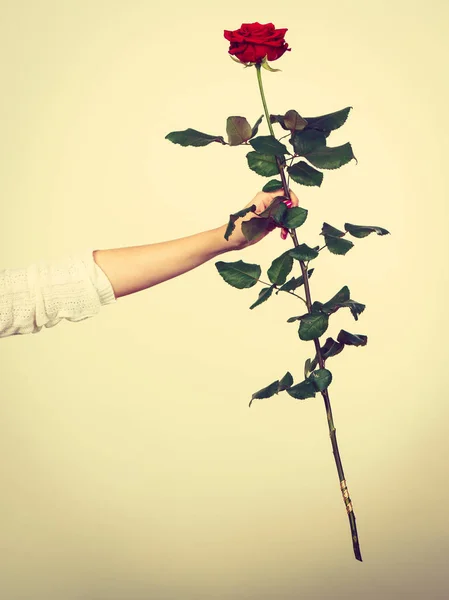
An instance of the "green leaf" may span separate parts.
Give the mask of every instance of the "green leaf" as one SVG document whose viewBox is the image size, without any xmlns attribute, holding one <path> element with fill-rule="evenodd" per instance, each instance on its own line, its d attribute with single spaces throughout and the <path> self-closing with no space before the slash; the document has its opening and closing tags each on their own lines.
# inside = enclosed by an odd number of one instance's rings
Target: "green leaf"
<svg viewBox="0 0 449 600">
<path fill-rule="evenodd" d="M 279 285 L 284 284 L 288 275 L 293 267 L 293 259 L 290 254 L 290 251 L 286 251 L 278 257 L 274 259 L 267 273 L 270 280 L 272 284 Z"/>
<path fill-rule="evenodd" d="M 308 154 L 321 148 L 326 146 L 326 138 L 323 133 L 310 129 L 306 129 L 303 131 L 295 131 L 289 141 L 293 146 L 296 154 L 308 157 Z"/>
<path fill-rule="evenodd" d="M 264 235 L 266 232 L 271 231 L 274 227 L 272 220 L 268 218 L 255 217 L 247 221 L 243 221 L 241 226 L 242 232 L 246 239 L 251 242 L 260 236 Z"/>
<path fill-rule="evenodd" d="M 275 197 L 270 204 L 264 211 L 259 214 L 259 217 L 264 218 L 268 218 L 273 226 L 276 224 L 281 224 L 285 213 L 288 210 L 284 202 L 285 196 L 281 195 L 282 191 L 279 191 L 280 195 Z"/>
<path fill-rule="evenodd" d="M 296 399 L 307 399 L 305 398 L 315 397 L 316 393 L 315 388 L 313 382 L 306 379 L 300 383 L 287 389 L 287 393 L 291 396 Z"/>
<path fill-rule="evenodd" d="M 331 298 L 328 302 L 324 303 L 323 308 L 328 314 L 336 311 L 340 304 L 350 299 L 350 292 L 348 286 L 343 286 L 340 291 Z"/>
<path fill-rule="evenodd" d="M 295 182 L 303 185 L 312 186 L 321 186 L 323 178 L 323 174 L 312 167 L 303 161 L 300 161 L 286 168 L 287 171 L 291 177 Z"/>
<path fill-rule="evenodd" d="M 258 174 L 262 176 L 270 177 L 278 174 L 278 168 L 275 156 L 271 155 L 261 154 L 257 152 L 253 151 L 247 154 L 246 156 L 248 163 L 249 168 L 254 171 Z"/>
<path fill-rule="evenodd" d="M 321 354 L 324 360 L 337 355 L 344 349 L 345 345 L 343 342 L 334 340 L 332 337 L 327 337 L 325 344 L 321 348 Z M 318 364 L 318 357 L 316 354 L 314 358 L 310 363 L 310 367 L 309 370 L 312 371 L 315 369 Z"/>
<path fill-rule="evenodd" d="M 237 219 L 244 216 L 248 213 L 256 211 L 256 205 L 252 205 L 251 207 L 242 209 L 236 213 L 230 215 L 230 217 L 226 231 L 224 237 L 228 241 L 230 236 L 235 228 L 235 223 Z"/>
<path fill-rule="evenodd" d="M 335 340 L 331 337 L 327 337 L 325 344 L 321 348 L 321 352 L 324 359 L 329 358 L 338 354 L 343 350 L 344 344 L 340 342 Z"/>
<path fill-rule="evenodd" d="M 345 122 L 348 116 L 349 112 L 352 107 L 347 107 L 347 108 L 331 113 L 324 115 L 316 117 L 307 117 L 306 120 L 308 123 L 308 127 L 321 131 L 328 132 L 337 129 L 342 126 Z"/>
<path fill-rule="evenodd" d="M 323 312 L 322 309 L 323 305 L 324 304 L 319 301 L 314 301 L 312 304 L 311 308 L 311 312 L 314 313 L 318 313 Z"/>
<path fill-rule="evenodd" d="M 307 218 L 308 213 L 307 209 L 302 208 L 298 206 L 299 207 L 293 207 L 287 210 L 283 217 L 282 221 L 282 225 L 288 229 L 300 227 L 304 223 Z"/>
<path fill-rule="evenodd" d="M 281 190 L 279 196 L 275 196 L 270 204 L 264 211 L 259 214 L 260 217 L 265 218 L 274 218 L 276 214 L 278 216 L 287 210 L 287 208 L 283 201 L 286 199 L 282 194 L 283 193 Z"/>
<path fill-rule="evenodd" d="M 304 375 L 305 379 L 307 379 L 308 375 L 312 372 L 315 367 L 313 366 L 312 362 L 309 357 L 308 359 L 306 359 L 304 367 Z"/>
<path fill-rule="evenodd" d="M 313 372 L 312 372 L 308 379 L 314 385 L 316 390 L 320 392 L 326 389 L 330 384 L 332 380 L 332 375 L 330 371 L 324 368 L 322 370 L 321 368 Z"/>
<path fill-rule="evenodd" d="M 307 245 L 308 244 L 303 243 L 289 251 L 291 256 L 295 259 L 301 261 L 308 261 L 313 259 L 317 257 L 319 253 L 315 250 Z"/>
<path fill-rule="evenodd" d="M 282 225 L 284 216 L 288 209 L 287 209 L 286 205 L 282 202 L 272 211 L 271 216 L 273 218 L 277 225 Z"/>
<path fill-rule="evenodd" d="M 256 122 L 253 127 L 251 133 L 251 138 L 255 136 L 257 134 L 258 130 L 259 127 L 263 119 L 263 115 L 261 115 Z"/>
<path fill-rule="evenodd" d="M 340 353 L 344 349 L 344 344 L 340 342 L 335 340 L 331 337 L 327 337 L 325 344 L 321 348 L 321 353 L 324 360 L 325 360 Z M 310 372 L 314 370 L 318 364 L 318 357 L 316 354 L 314 358 L 310 363 Z"/>
<path fill-rule="evenodd" d="M 193 129 L 189 128 L 182 131 L 175 131 L 166 135 L 165 138 L 174 143 L 184 146 L 197 146 L 195 147 L 205 146 L 213 142 L 219 142 L 223 144 L 226 144 L 222 136 L 214 136 L 200 132 Z"/>
<path fill-rule="evenodd" d="M 355 320 L 358 320 L 358 316 L 366 309 L 366 305 L 357 302 L 349 299 L 349 300 L 338 303 L 334 303 L 332 306 L 328 307 L 325 304 L 323 307 L 323 311 L 327 314 L 331 314 L 335 312 L 340 308 L 347 307 L 349 308 Z"/>
<path fill-rule="evenodd" d="M 352 334 L 342 329 L 339 333 L 337 337 L 337 341 L 343 343 L 344 345 L 365 346 L 367 343 L 367 336 L 362 334 Z"/>
<path fill-rule="evenodd" d="M 353 300 L 349 300 L 349 301 L 345 303 L 345 306 L 349 307 L 351 313 L 355 320 L 358 320 L 358 315 L 362 313 L 365 309 L 367 305 L 360 303 Z"/>
<path fill-rule="evenodd" d="M 306 315 L 302 315 L 300 316 L 294 316 L 287 319 L 288 324 L 289 323 L 294 322 L 298 320 L 300 320 Z"/>
<path fill-rule="evenodd" d="M 371 233 L 374 232 L 379 235 L 383 235 L 390 234 L 390 232 L 383 228 L 375 226 L 364 226 L 354 225 L 349 223 L 345 223 L 344 226 L 346 231 L 352 235 L 357 238 L 361 238 L 365 237 Z"/>
<path fill-rule="evenodd" d="M 290 372 L 287 372 L 282 378 L 281 380 L 277 380 L 272 383 L 264 388 L 253 394 L 249 406 L 251 406 L 252 401 L 255 399 L 263 399 L 271 397 L 276 394 L 282 391 L 287 390 L 292 386 L 293 382 L 293 378 Z"/>
<path fill-rule="evenodd" d="M 332 375 L 330 371 L 326 369 L 319 369 L 310 373 L 310 368 L 311 364 L 310 359 L 307 359 L 304 371 L 311 374 L 309 376 L 305 375 L 305 380 L 298 384 L 287 389 L 288 394 L 297 399 L 303 399 L 315 396 L 316 392 L 324 391 L 330 384 L 332 380 Z"/>
<path fill-rule="evenodd" d="M 341 237 L 345 235 L 345 232 L 339 230 L 325 222 L 324 221 L 320 235 L 329 235 L 335 237 Z"/>
<path fill-rule="evenodd" d="M 342 255 L 346 254 L 354 245 L 351 241 L 329 235 L 325 235 L 325 243 L 329 251 L 333 253 L 333 254 Z"/>
<path fill-rule="evenodd" d="M 290 372 L 287 372 L 279 382 L 279 386 L 278 388 L 279 392 L 283 391 L 289 388 L 293 385 L 293 378 Z"/>
<path fill-rule="evenodd" d="M 284 130 L 288 130 L 288 127 L 285 126 L 284 121 L 284 115 L 278 115 L 270 114 L 270 122 L 271 124 L 275 123 L 279 123 Z"/>
<path fill-rule="evenodd" d="M 284 130 L 289 130 L 296 129 L 300 130 L 304 129 L 303 125 L 305 121 L 305 126 L 307 126 L 307 122 L 295 110 L 291 109 L 284 115 L 270 115 L 270 123 L 279 123 Z M 299 127 L 289 127 L 295 122 Z"/>
<path fill-rule="evenodd" d="M 302 275 L 297 278 L 294 277 L 284 284 L 281 288 L 276 291 L 276 295 L 277 294 L 281 291 L 283 291 L 288 292 L 293 291 L 304 284 L 304 280 Z M 308 278 L 310 278 L 314 270 L 313 268 L 307 271 Z"/>
<path fill-rule="evenodd" d="M 278 379 L 272 383 L 264 388 L 254 393 L 249 404 L 249 407 L 254 399 L 263 399 L 271 397 L 278 393 L 279 381 Z"/>
<path fill-rule="evenodd" d="M 250 288 L 256 284 L 261 274 L 261 268 L 259 265 L 255 264 L 246 263 L 240 260 L 235 262 L 228 262 L 219 261 L 215 263 L 215 265 L 219 273 L 228 284 L 239 289 Z"/>
<path fill-rule="evenodd" d="M 287 148 L 273 136 L 269 135 L 270 136 L 259 136 L 252 139 L 250 141 L 251 146 L 258 152 L 262 154 L 269 155 L 274 155 L 281 156 L 288 153 Z"/>
<path fill-rule="evenodd" d="M 316 368 L 317 367 L 319 362 L 317 356 L 315 356 L 315 357 L 311 362 L 309 358 L 310 364 L 308 365 L 309 369 L 309 373 L 313 372 Z"/>
<path fill-rule="evenodd" d="M 273 290 L 273 287 L 269 287 L 267 288 L 263 288 L 259 293 L 258 299 L 257 299 L 255 303 L 250 306 L 250 310 L 256 307 L 264 302 L 269 299 L 269 298 L 272 294 Z"/>
<path fill-rule="evenodd" d="M 307 154 L 306 157 L 309 162 L 316 167 L 327 169 L 337 169 L 351 161 L 350 160 L 355 159 L 351 145 L 349 142 L 345 144 L 337 147 L 327 147 L 319 148 Z"/>
<path fill-rule="evenodd" d="M 304 283 L 302 282 L 298 285 L 297 283 L 299 278 L 292 277 L 291 279 L 284 284 L 277 290 L 275 291 L 276 295 L 281 291 L 287 292 L 294 291 L 300 285 Z"/>
<path fill-rule="evenodd" d="M 328 328 L 328 323 L 329 317 L 325 313 L 316 313 L 308 314 L 301 318 L 299 330 L 299 336 L 301 340 L 308 341 L 319 338 Z"/>
<path fill-rule="evenodd" d="M 279 189 L 283 191 L 283 186 L 281 182 L 277 180 L 270 180 L 263 186 L 262 191 L 267 192 L 271 192 Z"/>
<path fill-rule="evenodd" d="M 286 112 L 283 118 L 283 123 L 286 129 L 300 131 L 304 129 L 307 125 L 307 121 L 301 117 L 297 111 L 292 109 Z"/>
<path fill-rule="evenodd" d="M 231 116 L 227 118 L 226 129 L 228 137 L 228 141 L 229 145 L 234 146 L 239 145 L 246 141 L 250 138 L 252 133 L 252 129 L 250 125 L 245 117 L 237 116 Z"/>
</svg>

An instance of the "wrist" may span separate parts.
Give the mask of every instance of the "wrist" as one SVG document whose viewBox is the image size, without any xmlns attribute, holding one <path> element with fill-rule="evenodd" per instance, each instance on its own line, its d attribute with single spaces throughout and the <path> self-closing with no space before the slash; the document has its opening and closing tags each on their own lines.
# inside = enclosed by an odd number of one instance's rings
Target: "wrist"
<svg viewBox="0 0 449 600">
<path fill-rule="evenodd" d="M 240 248 L 239 244 L 235 240 L 235 236 L 231 235 L 228 241 L 224 238 L 227 227 L 227 224 L 219 227 L 213 230 L 215 237 L 215 243 L 216 255 L 218 255 L 230 251 L 236 250 Z"/>
</svg>

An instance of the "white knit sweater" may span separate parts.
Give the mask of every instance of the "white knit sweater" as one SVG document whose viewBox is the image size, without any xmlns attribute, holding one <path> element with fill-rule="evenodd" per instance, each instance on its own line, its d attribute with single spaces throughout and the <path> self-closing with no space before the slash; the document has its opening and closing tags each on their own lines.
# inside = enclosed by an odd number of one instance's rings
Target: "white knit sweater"
<svg viewBox="0 0 449 600">
<path fill-rule="evenodd" d="M 0 337 L 39 332 L 43 326 L 47 328 L 55 326 L 63 319 L 75 322 L 92 317 L 100 311 L 101 306 L 117 302 L 110 282 L 106 275 L 93 259 L 93 250 L 88 249 L 50 261 L 40 261 L 24 268 L 20 268 L 0 270 Z"/>
</svg>

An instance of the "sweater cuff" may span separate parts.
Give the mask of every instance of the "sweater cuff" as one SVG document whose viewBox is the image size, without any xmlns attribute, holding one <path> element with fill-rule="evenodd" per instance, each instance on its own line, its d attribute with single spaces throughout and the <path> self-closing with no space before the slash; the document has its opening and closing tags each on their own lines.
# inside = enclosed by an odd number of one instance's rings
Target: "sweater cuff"
<svg viewBox="0 0 449 600">
<path fill-rule="evenodd" d="M 93 255 L 94 250 L 88 248 L 83 255 L 83 261 L 88 271 L 90 278 L 96 289 L 99 299 L 101 305 L 105 305 L 115 303 L 117 302 L 111 283 L 104 272 L 95 261 Z"/>
</svg>

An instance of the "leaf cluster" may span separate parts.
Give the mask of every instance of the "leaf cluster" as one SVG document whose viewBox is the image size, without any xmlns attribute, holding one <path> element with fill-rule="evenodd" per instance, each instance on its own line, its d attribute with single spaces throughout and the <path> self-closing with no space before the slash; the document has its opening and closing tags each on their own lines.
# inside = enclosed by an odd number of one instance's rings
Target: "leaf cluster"
<svg viewBox="0 0 449 600">
<path fill-rule="evenodd" d="M 345 346 L 365 346 L 367 343 L 367 336 L 362 334 L 353 334 L 345 330 L 341 329 L 335 341 L 331 336 L 327 338 L 324 345 L 321 348 L 321 354 L 324 361 L 329 358 L 338 354 L 343 350 Z M 306 360 L 304 370 L 305 377 L 317 367 L 319 363 L 318 355 L 316 354 L 314 358 Z"/>
<path fill-rule="evenodd" d="M 226 123 L 227 143 L 223 136 L 207 134 L 191 128 L 181 131 L 175 131 L 167 134 L 166 139 L 181 146 L 204 146 L 214 142 L 230 146 L 251 145 L 253 149 L 246 156 L 249 168 L 259 175 L 266 177 L 277 176 L 280 166 L 286 166 L 286 156 L 292 159 L 287 171 L 293 180 L 300 184 L 310 186 L 321 186 L 324 174 L 318 169 L 337 169 L 355 159 L 350 142 L 336 147 L 327 147 L 327 139 L 331 132 L 344 124 L 352 107 L 347 107 L 341 110 L 316 117 L 302 117 L 294 108 L 281 115 L 270 115 L 270 122 L 279 124 L 283 129 L 290 132 L 289 143 L 292 147 L 293 153 L 273 135 L 257 136 L 259 126 L 263 118 L 262 114 L 252 127 L 244 116 L 228 116 Z M 275 185 L 282 187 L 281 182 L 276 181 Z M 273 191 L 267 187 L 264 187 L 264 191 Z M 268 182 L 267 186 L 274 185 L 273 182 Z M 294 163 L 295 158 L 301 159 Z"/>
<path fill-rule="evenodd" d="M 318 251 L 304 244 L 296 248 L 288 250 L 283 253 L 273 260 L 267 271 L 267 275 L 272 285 L 267 288 L 263 288 L 260 293 L 258 300 L 249 308 L 253 308 L 265 301 L 271 296 L 273 289 L 277 289 L 276 294 L 282 291 L 291 293 L 304 284 L 304 280 L 303 276 L 297 277 L 293 277 L 287 282 L 287 278 L 293 268 L 294 260 L 310 260 L 318 255 Z M 234 287 L 240 289 L 253 287 L 260 279 L 262 270 L 259 264 L 247 263 L 241 260 L 231 262 L 217 261 L 215 265 L 219 273 L 225 282 Z M 308 278 L 313 273 L 313 269 L 308 270 Z"/>
<path fill-rule="evenodd" d="M 244 116 L 232 116 L 228 117 L 226 122 L 227 142 L 225 141 L 223 136 L 212 135 L 190 128 L 180 131 L 172 131 L 164 137 L 173 143 L 183 146 L 193 146 L 197 147 L 209 145 L 215 141 L 224 145 L 236 146 L 247 143 L 250 139 L 257 135 L 258 129 L 263 119 L 263 114 L 257 120 L 252 127 Z"/>
<path fill-rule="evenodd" d="M 312 373 L 299 383 L 293 386 L 294 381 L 290 372 L 287 372 L 281 380 L 277 380 L 254 393 L 249 404 L 250 407 L 253 400 L 269 398 L 278 393 L 285 390 L 292 397 L 296 399 L 303 399 L 315 397 L 316 393 L 326 390 L 332 380 L 332 375 L 330 371 L 326 369 L 318 369 Z"/>
<path fill-rule="evenodd" d="M 270 123 L 277 123 L 285 130 L 290 132 L 289 142 L 295 153 L 291 152 L 273 136 L 260 136 L 252 139 L 250 143 L 255 151 L 247 154 L 248 167 L 260 175 L 270 177 L 278 173 L 278 161 L 281 166 L 286 165 L 286 154 L 292 159 L 287 171 L 292 179 L 299 184 L 310 186 L 320 186 L 323 179 L 323 173 L 318 169 L 337 169 L 355 159 L 350 142 L 336 147 L 327 147 L 327 139 L 332 131 L 342 126 L 346 120 L 351 107 L 317 117 L 302 117 L 294 108 L 283 115 L 270 115 Z M 296 158 L 300 159 L 294 163 Z"/>
<path fill-rule="evenodd" d="M 317 339 L 328 329 L 330 315 L 334 313 L 341 308 L 345 307 L 349 308 L 355 320 L 358 320 L 358 316 L 365 310 L 365 305 L 355 301 L 350 298 L 349 287 L 345 286 L 327 302 L 323 303 L 316 301 L 312 304 L 311 311 L 299 316 L 290 317 L 287 322 L 291 323 L 299 320 L 300 322 L 298 333 L 300 340 L 309 341 Z"/>
<path fill-rule="evenodd" d="M 231 146 L 250 145 L 253 149 L 246 154 L 248 167 L 258 175 L 270 178 L 278 176 L 281 168 L 285 168 L 293 181 L 306 186 L 321 186 L 324 175 L 322 170 L 338 169 L 355 158 L 350 142 L 334 147 L 326 145 L 330 134 L 345 123 L 352 106 L 338 111 L 315 117 L 304 117 L 292 108 L 284 114 L 270 115 L 270 123 L 280 126 L 287 134 L 289 147 L 273 135 L 257 135 L 263 116 L 259 117 L 252 127 L 243 116 L 229 116 L 226 122 L 227 142 L 223 136 L 206 134 L 191 128 L 169 133 L 165 139 L 183 146 L 205 146 L 214 142 Z M 364 304 L 351 299 L 349 288 L 344 285 L 328 302 L 315 301 L 305 314 L 288 318 L 288 322 L 299 321 L 298 336 L 302 341 L 313 341 L 318 350 L 313 359 L 307 358 L 304 368 L 304 380 L 294 385 L 291 373 L 287 372 L 282 379 L 275 381 L 253 394 L 250 404 L 255 399 L 268 398 L 283 391 L 297 399 L 306 399 L 326 390 L 332 380 L 332 374 L 324 366 L 326 360 L 342 352 L 345 346 L 366 346 L 367 335 L 351 333 L 342 329 L 335 340 L 328 336 L 323 346 L 319 346 L 319 338 L 328 330 L 330 316 L 342 308 L 348 308 L 356 321 L 365 308 Z M 266 192 L 280 191 L 267 209 L 242 223 L 242 232 L 248 241 L 254 241 L 277 226 L 288 229 L 296 243 L 295 247 L 274 258 L 266 273 L 270 284 L 265 283 L 250 309 L 255 308 L 282 291 L 296 296 L 295 291 L 305 283 L 303 276 L 288 279 L 296 259 L 300 262 L 304 273 L 304 262 L 308 279 L 315 269 L 308 269 L 308 263 L 319 255 L 319 246 L 311 247 L 304 243 L 298 244 L 294 231 L 307 220 L 308 211 L 301 207 L 286 208 L 283 182 L 275 178 L 266 182 L 262 189 Z M 374 233 L 382 236 L 390 233 L 382 227 L 344 223 L 344 231 L 325 222 L 320 233 L 324 238 L 326 248 L 333 254 L 344 255 L 355 245 L 346 237 L 346 233 L 355 238 L 362 238 Z M 216 261 L 216 269 L 227 284 L 239 289 L 251 288 L 260 281 L 261 266 L 240 261 L 232 262 Z M 252 212 L 256 214 L 256 206 L 252 205 L 230 215 L 225 235 L 227 241 L 232 234 L 237 220 Z"/>
<path fill-rule="evenodd" d="M 300 227 L 306 220 L 308 213 L 307 209 L 300 207 L 294 207 L 288 208 L 284 202 L 286 196 L 280 195 L 275 197 L 269 207 L 253 218 L 242 223 L 242 231 L 245 237 L 249 241 L 253 241 L 276 227 L 283 227 L 291 230 Z M 237 219 L 244 216 L 250 212 L 255 212 L 255 204 L 249 207 L 230 215 L 224 238 L 228 240 L 234 230 Z"/>
<path fill-rule="evenodd" d="M 365 305 L 350 298 L 350 289 L 345 285 L 331 298 L 326 302 L 315 301 L 307 313 L 286 319 L 290 323 L 299 321 L 298 335 L 301 340 L 306 341 L 318 340 L 328 329 L 330 316 L 343 308 L 348 308 L 356 321 L 365 309 Z M 303 276 L 293 277 L 287 281 L 295 260 L 311 260 L 319 253 L 305 244 L 301 245 L 285 252 L 273 260 L 267 272 L 271 285 L 262 288 L 256 300 L 249 308 L 253 309 L 267 301 L 272 295 L 275 289 L 277 294 L 281 291 L 294 294 L 295 290 L 304 284 Z M 219 261 L 215 265 L 223 279 L 231 286 L 240 289 L 253 287 L 260 279 L 262 271 L 260 265 L 247 263 L 240 260 L 230 263 Z M 345 345 L 364 346 L 367 342 L 367 336 L 362 334 L 354 334 L 341 329 L 336 341 L 331 337 L 327 338 L 325 344 L 320 348 L 323 361 L 340 353 Z M 315 389 L 312 384 L 316 379 L 308 379 L 314 372 L 319 363 L 318 354 L 312 359 L 307 359 L 305 364 L 304 373 L 306 380 L 297 386 L 290 395 L 296 392 L 298 399 L 302 394 L 309 393 Z M 270 392 L 270 396 L 277 393 L 276 381 L 256 393 L 258 394 Z M 307 278 L 311 278 L 314 268 L 307 270 Z"/>
<path fill-rule="evenodd" d="M 354 245 L 352 241 L 342 238 L 348 233 L 354 237 L 359 238 L 367 237 L 370 233 L 376 233 L 381 236 L 391 233 L 382 227 L 374 226 L 366 226 L 356 225 L 349 223 L 344 224 L 345 231 L 342 231 L 325 222 L 324 221 L 320 235 L 324 236 L 326 248 L 332 253 L 339 255 L 345 255 Z"/>
</svg>

